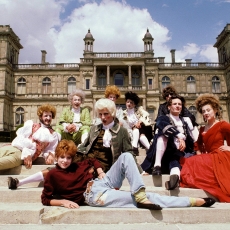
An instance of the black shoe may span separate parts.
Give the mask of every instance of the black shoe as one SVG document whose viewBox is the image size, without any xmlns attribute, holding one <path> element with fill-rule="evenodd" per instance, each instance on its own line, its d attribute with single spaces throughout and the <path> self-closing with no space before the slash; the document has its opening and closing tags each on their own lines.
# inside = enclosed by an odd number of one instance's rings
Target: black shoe
<svg viewBox="0 0 230 230">
<path fill-rule="evenodd" d="M 216 201 L 212 198 L 201 198 L 204 199 L 205 203 L 202 205 L 198 207 L 209 207 L 213 205 Z"/>
<path fill-rule="evenodd" d="M 162 210 L 162 207 L 156 204 L 147 203 L 149 204 L 141 203 L 137 203 L 137 207 L 142 209 L 157 210 Z"/>
<path fill-rule="evenodd" d="M 8 177 L 8 188 L 12 190 L 18 189 L 17 188 L 17 184 L 18 186 L 19 180 L 16 178 Z"/>
<path fill-rule="evenodd" d="M 162 175 L 161 172 L 161 167 L 160 166 L 156 166 L 153 168 L 152 175 L 155 176 L 161 176 Z"/>
<path fill-rule="evenodd" d="M 165 186 L 167 190 L 173 190 L 178 187 L 179 187 L 179 176 L 175 174 L 171 175 L 170 176 L 170 180 L 165 182 Z"/>
<path fill-rule="evenodd" d="M 133 151 L 135 155 L 135 156 L 139 156 L 139 152 L 138 148 L 133 147 Z"/>
</svg>

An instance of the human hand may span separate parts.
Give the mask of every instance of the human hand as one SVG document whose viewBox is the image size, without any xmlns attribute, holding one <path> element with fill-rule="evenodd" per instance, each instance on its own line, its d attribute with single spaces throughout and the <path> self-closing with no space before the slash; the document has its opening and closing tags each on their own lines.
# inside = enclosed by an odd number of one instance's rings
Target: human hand
<svg viewBox="0 0 230 230">
<path fill-rule="evenodd" d="M 103 179 L 106 175 L 104 172 L 100 172 L 102 173 L 99 173 L 98 177 L 99 179 Z"/>
<path fill-rule="evenodd" d="M 66 128 L 69 133 L 72 133 L 76 131 L 76 126 L 73 124 L 69 124 Z"/>
<path fill-rule="evenodd" d="M 49 165 L 54 164 L 55 158 L 54 156 L 50 151 L 49 154 L 45 161 L 47 162 L 45 163 Z"/>
<path fill-rule="evenodd" d="M 219 147 L 219 150 L 222 151 L 230 151 L 230 146 L 227 146 L 223 145 Z"/>
<path fill-rule="evenodd" d="M 66 208 L 73 209 L 79 208 L 79 205 L 77 203 L 67 200 L 62 200 L 62 206 Z"/>
<path fill-rule="evenodd" d="M 24 158 L 24 164 L 27 169 L 30 169 L 32 166 L 32 157 L 33 156 L 29 155 L 28 156 Z"/>
<path fill-rule="evenodd" d="M 182 139 L 178 139 L 179 143 L 179 150 L 183 152 L 185 150 L 186 146 L 185 141 Z"/>
</svg>

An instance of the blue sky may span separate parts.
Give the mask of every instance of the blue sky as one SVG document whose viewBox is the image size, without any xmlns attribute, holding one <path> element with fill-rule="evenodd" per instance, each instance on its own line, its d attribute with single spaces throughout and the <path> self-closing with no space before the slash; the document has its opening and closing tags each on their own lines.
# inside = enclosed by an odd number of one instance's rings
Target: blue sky
<svg viewBox="0 0 230 230">
<path fill-rule="evenodd" d="M 89 28 L 95 39 L 94 46 L 94 52 L 143 52 L 144 47 L 142 39 L 148 27 L 154 39 L 153 46 L 155 57 L 165 57 L 165 62 L 170 62 L 171 58 L 170 49 L 176 49 L 176 61 L 183 62 L 187 58 L 191 58 L 193 62 L 217 62 L 218 58 L 216 48 L 213 48 L 216 38 L 230 20 L 230 0 L 115 0 L 30 0 L 0 0 L 0 25 L 9 25 L 19 37 L 24 48 L 20 52 L 20 63 L 41 63 L 41 50 L 46 50 L 47 54 L 46 61 L 52 63 L 75 63 L 79 62 L 79 58 L 83 57 L 84 43 L 83 39 Z"/>
</svg>

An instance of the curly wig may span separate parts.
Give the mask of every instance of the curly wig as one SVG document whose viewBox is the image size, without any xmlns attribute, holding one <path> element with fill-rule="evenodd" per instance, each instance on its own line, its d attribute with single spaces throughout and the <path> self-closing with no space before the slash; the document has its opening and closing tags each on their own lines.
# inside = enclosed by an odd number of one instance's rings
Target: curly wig
<svg viewBox="0 0 230 230">
<path fill-rule="evenodd" d="M 75 156 L 77 151 L 77 147 L 73 141 L 71 140 L 64 139 L 60 141 L 57 146 L 55 150 L 55 157 L 58 158 L 62 156 L 67 155 L 71 156 L 72 160 L 73 160 Z"/>
<path fill-rule="evenodd" d="M 69 102 L 71 103 L 74 96 L 78 96 L 81 97 L 81 102 L 84 103 L 85 96 L 85 92 L 84 91 L 80 89 L 76 89 L 76 90 L 69 94 L 68 97 Z"/>
<path fill-rule="evenodd" d="M 52 118 L 54 119 L 56 115 L 56 108 L 53 106 L 49 104 L 43 104 L 45 105 L 41 105 L 37 110 L 37 114 L 39 118 L 42 117 L 44 111 L 45 112 L 51 112 L 52 114 Z"/>
<path fill-rule="evenodd" d="M 130 91 L 128 92 L 126 92 L 125 94 L 125 98 L 126 102 L 128 99 L 132 101 L 133 101 L 136 106 L 139 104 L 140 100 L 140 99 L 137 94 Z"/>
<path fill-rule="evenodd" d="M 167 97 L 170 95 L 177 95 L 177 93 L 176 89 L 172 86 L 168 86 L 164 88 L 162 92 L 162 96 L 165 100 L 166 98 Z"/>
<path fill-rule="evenodd" d="M 105 98 L 108 98 L 110 94 L 112 94 L 116 95 L 117 100 L 121 95 L 120 91 L 117 86 L 113 85 L 109 85 L 106 87 L 105 94 Z"/>
<path fill-rule="evenodd" d="M 102 98 L 97 101 L 96 102 L 94 108 L 95 113 L 98 118 L 99 116 L 99 110 L 107 109 L 112 116 L 115 117 L 116 115 L 116 106 L 114 102 L 107 98 Z"/>
<path fill-rule="evenodd" d="M 217 111 L 216 113 L 216 117 L 221 120 L 222 116 L 221 110 L 220 103 L 218 96 L 217 96 L 213 94 L 205 93 L 207 94 L 203 94 L 198 97 L 195 102 L 196 106 L 197 109 L 200 114 L 202 114 L 202 107 L 206 105 L 210 105 L 213 109 Z"/>
</svg>

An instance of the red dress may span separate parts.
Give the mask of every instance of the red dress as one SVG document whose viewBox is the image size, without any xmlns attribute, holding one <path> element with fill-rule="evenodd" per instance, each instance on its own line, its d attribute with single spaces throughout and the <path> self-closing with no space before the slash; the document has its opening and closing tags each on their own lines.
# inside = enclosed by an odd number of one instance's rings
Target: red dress
<svg viewBox="0 0 230 230">
<path fill-rule="evenodd" d="M 201 127 L 199 137 L 197 141 L 198 149 L 202 150 L 203 154 L 190 157 L 182 160 L 181 181 L 180 186 L 187 188 L 197 188 L 202 189 L 206 191 L 215 197 L 219 199 L 220 202 L 230 202 L 230 151 L 220 151 L 219 148 L 220 146 L 224 145 L 224 140 L 228 141 L 227 142 L 228 146 L 230 146 L 230 124 L 224 121 L 222 121 L 217 123 L 212 127 L 205 133 L 203 133 L 205 127 Z"/>
</svg>

